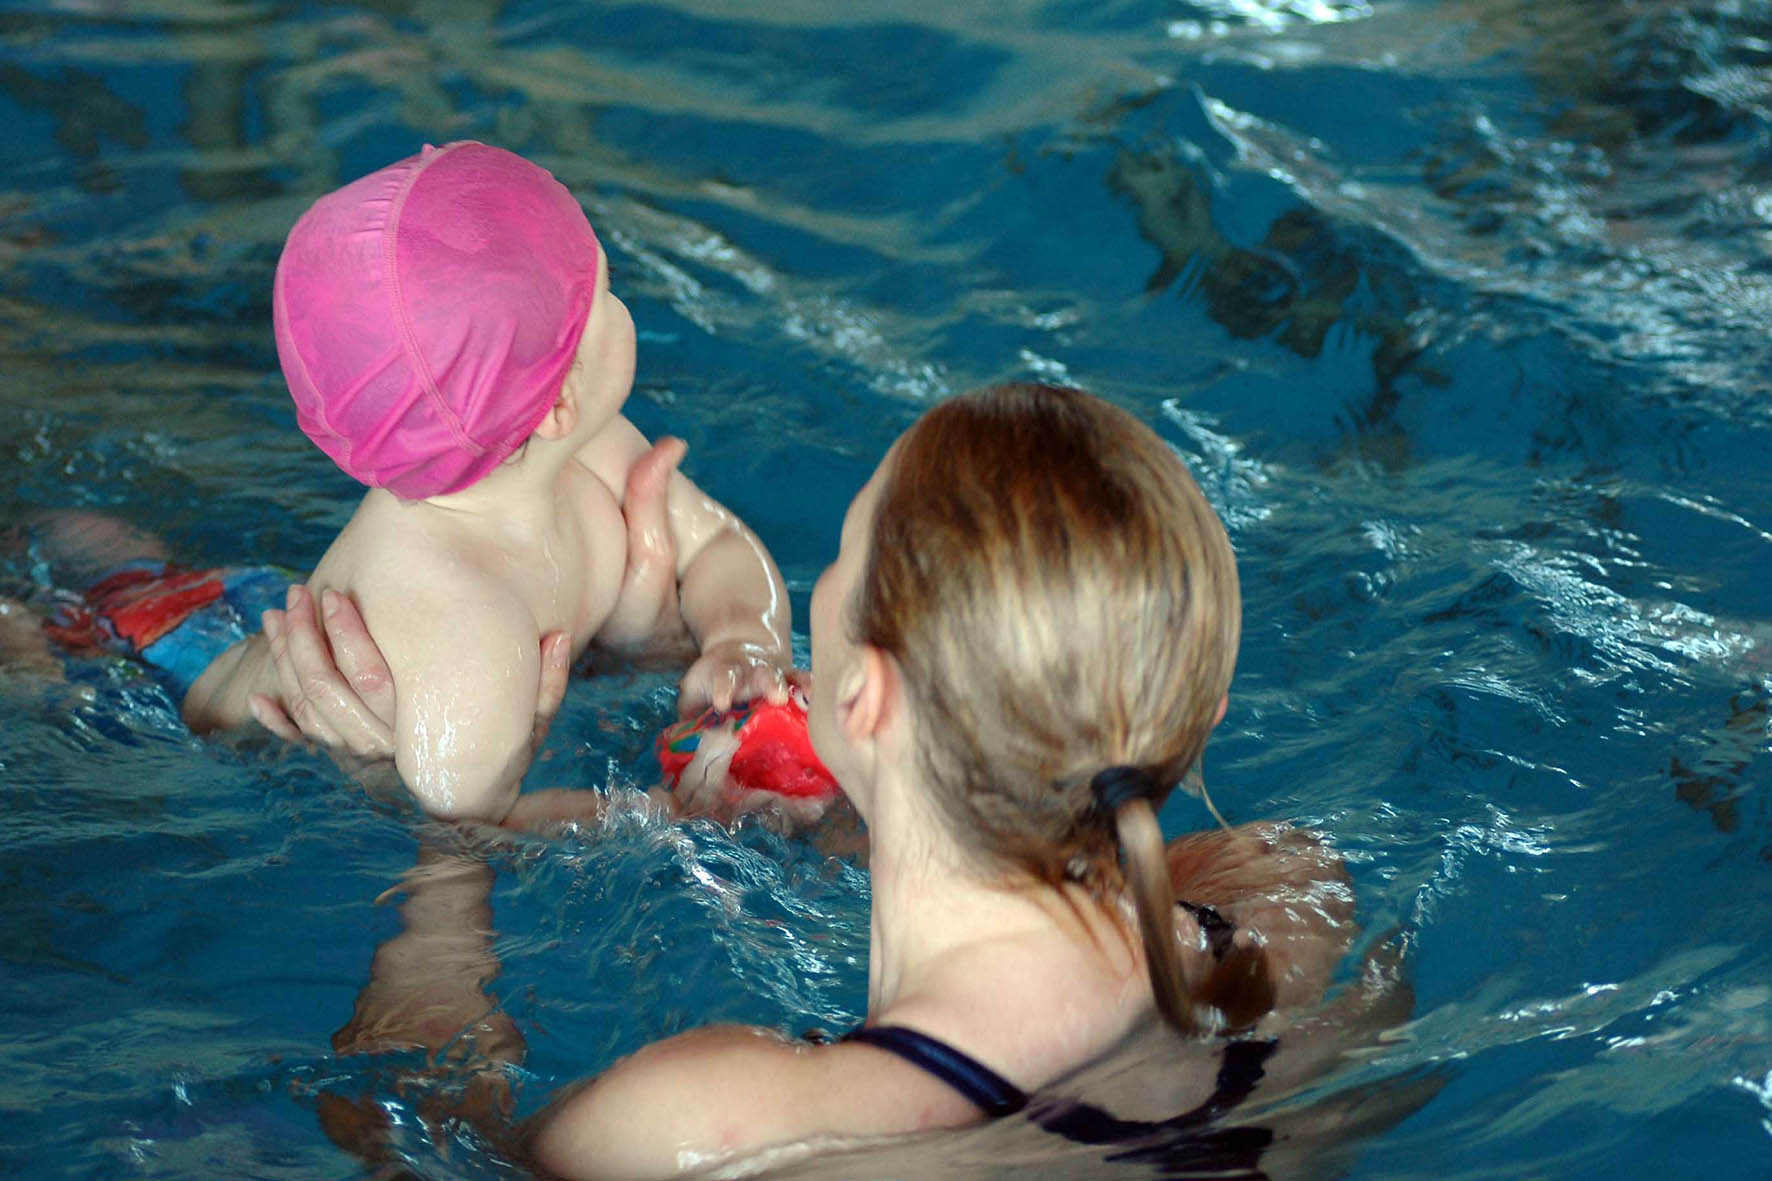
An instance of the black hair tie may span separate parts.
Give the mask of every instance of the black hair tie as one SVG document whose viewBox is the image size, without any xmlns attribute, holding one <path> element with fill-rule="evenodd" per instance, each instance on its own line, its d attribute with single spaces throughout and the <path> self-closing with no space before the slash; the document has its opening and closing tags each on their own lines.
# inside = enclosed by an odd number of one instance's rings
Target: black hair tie
<svg viewBox="0 0 1772 1181">
<path fill-rule="evenodd" d="M 1120 765 L 1106 768 L 1095 775 L 1090 784 L 1097 808 L 1109 816 L 1115 815 L 1121 806 L 1135 799 L 1150 800 L 1155 793 L 1156 785 L 1150 776 L 1136 767 Z"/>
</svg>

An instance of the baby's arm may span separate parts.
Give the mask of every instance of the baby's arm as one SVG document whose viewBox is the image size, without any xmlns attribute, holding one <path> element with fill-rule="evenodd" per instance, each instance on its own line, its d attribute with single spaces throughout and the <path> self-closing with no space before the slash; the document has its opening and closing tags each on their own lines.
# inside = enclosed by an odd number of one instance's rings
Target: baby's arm
<svg viewBox="0 0 1772 1181">
<path fill-rule="evenodd" d="M 261 632 L 237 642 L 213 660 L 187 692 L 180 708 L 185 722 L 195 733 L 202 734 L 243 724 L 252 718 L 250 702 L 253 695 L 273 691 L 275 683 L 275 673 L 265 635 Z"/>
<path fill-rule="evenodd" d="M 622 601 L 599 637 L 607 642 L 630 642 L 647 632 L 636 623 L 649 623 L 652 634 L 667 632 L 679 616 L 696 641 L 701 655 L 682 680 L 678 709 L 686 716 L 712 705 L 720 709 L 761 694 L 776 698 L 785 693 L 784 671 L 791 665 L 790 609 L 780 574 L 765 547 L 743 522 L 674 469 L 687 448 L 678 440 L 668 439 L 651 448 L 631 423 L 619 418 L 581 451 L 580 459 L 612 489 L 621 489 L 629 536 L 629 568 Z"/>
<path fill-rule="evenodd" d="M 512 808 L 535 750 L 535 720 L 541 687 L 541 648 L 533 620 L 519 601 L 482 593 L 459 583 L 402 600 L 397 609 L 378 612 L 366 601 L 366 617 L 395 672 L 394 760 L 402 780 L 428 814 L 440 818 L 500 822 Z M 473 626 L 442 632 L 437 625 L 439 620 L 472 618 Z"/>
<path fill-rule="evenodd" d="M 269 731 L 291 742 L 309 740 L 323 744 L 348 773 L 360 778 L 393 768 L 396 748 L 393 726 L 397 705 L 391 669 L 351 597 L 332 588 L 322 592 L 319 605 L 305 586 L 292 589 L 286 610 L 266 612 L 263 623 L 277 680 L 275 691 L 252 696 L 252 714 Z M 562 702 L 570 676 L 570 636 L 561 630 L 544 634 L 540 644 L 541 683 L 532 726 L 532 747 L 539 747 Z"/>
<path fill-rule="evenodd" d="M 757 696 L 785 700 L 787 670 L 791 667 L 790 608 L 781 576 L 765 547 L 749 528 L 680 474 L 672 480 L 668 503 L 673 535 L 679 538 L 678 589 L 681 616 L 698 642 L 701 656 L 684 676 L 679 693 L 679 712 L 687 716 L 710 706 L 721 709 Z"/>
</svg>

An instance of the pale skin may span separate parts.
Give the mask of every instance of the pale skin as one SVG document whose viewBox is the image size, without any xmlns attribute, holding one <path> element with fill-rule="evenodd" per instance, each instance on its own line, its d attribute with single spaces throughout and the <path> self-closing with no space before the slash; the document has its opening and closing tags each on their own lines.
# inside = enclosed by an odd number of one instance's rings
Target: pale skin
<svg viewBox="0 0 1772 1181">
<path fill-rule="evenodd" d="M 872 904 L 867 1013 L 869 1024 L 903 1024 L 946 1040 L 1024 1089 L 1033 1090 L 1094 1059 L 1151 1016 L 1154 1004 L 1140 945 L 1121 905 L 983 874 L 936 818 L 916 768 L 917 723 L 892 657 L 849 639 L 841 617 L 862 565 L 879 483 L 877 475 L 861 492 L 846 517 L 839 556 L 818 582 L 812 601 L 811 731 L 815 746 L 867 823 Z M 771 1152 L 972 1124 L 984 1117 L 973 1105 L 936 1078 L 883 1051 L 860 1044 L 812 1045 L 759 1028 L 724 1026 L 694 1030 L 645 1048 L 557 1099 L 528 1126 L 523 1151 L 549 1174 L 571 1177 L 656 1177 Z M 1169 858 L 1179 894 L 1212 904 L 1239 926 L 1238 941 L 1262 944 L 1283 1007 L 1319 997 L 1352 936 L 1352 902 L 1337 858 L 1303 834 L 1276 826 L 1250 826 L 1175 841 Z M 323 657 L 327 647 L 359 654 L 374 647 L 346 611 L 283 660 L 304 663 L 330 713 L 363 712 L 347 679 Z M 1189 980 L 1205 977 L 1214 965 L 1193 917 L 1176 912 Z"/>
<path fill-rule="evenodd" d="M 263 630 L 217 657 L 182 702 L 186 721 L 199 733 L 256 719 L 287 737 L 306 726 L 327 743 L 370 763 L 390 759 L 400 778 L 428 814 L 501 823 L 518 807 L 520 783 L 540 734 L 535 718 L 552 713 L 565 667 L 592 642 L 631 649 L 688 635 L 700 652 L 683 679 L 679 701 L 686 711 L 785 692 L 784 671 L 791 662 L 789 604 L 773 559 L 746 526 L 676 470 L 686 447 L 672 438 L 652 445 L 621 413 L 634 373 L 634 328 L 624 304 L 609 292 L 606 264 L 600 260 L 597 291 L 575 362 L 553 407 L 521 451 L 468 490 L 420 501 L 404 501 L 372 488 L 303 587 L 292 588 L 287 607 L 307 620 L 317 606 L 330 617 L 347 602 L 375 637 L 379 652 L 360 667 L 348 645 L 336 657 L 345 672 L 365 675 L 363 708 L 326 715 L 301 681 L 278 669 L 276 651 L 287 646 L 283 615 L 268 612 Z"/>
</svg>

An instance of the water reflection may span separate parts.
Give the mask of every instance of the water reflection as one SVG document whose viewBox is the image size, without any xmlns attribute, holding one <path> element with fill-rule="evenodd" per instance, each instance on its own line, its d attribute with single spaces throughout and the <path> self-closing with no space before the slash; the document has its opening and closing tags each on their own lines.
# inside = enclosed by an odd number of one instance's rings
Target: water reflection
<svg viewBox="0 0 1772 1181">
<path fill-rule="evenodd" d="M 1376 389 L 1363 417 L 1369 422 L 1382 419 L 1395 398 L 1395 380 L 1424 350 L 1427 342 L 1411 328 L 1410 317 L 1422 304 L 1405 272 L 1376 265 L 1369 245 L 1363 251 L 1339 240 L 1350 228 L 1314 209 L 1300 206 L 1278 215 L 1259 242 L 1245 248 L 1229 241 L 1214 222 L 1210 189 L 1199 173 L 1170 146 L 1138 151 L 1122 148 L 1115 154 L 1109 186 L 1127 197 L 1137 209 L 1139 233 L 1159 249 L 1162 259 L 1146 283 L 1147 292 L 1164 291 L 1179 279 L 1183 295 L 1199 295 L 1213 319 L 1239 340 L 1274 340 L 1306 358 L 1319 357 L 1331 332 L 1351 333 L 1374 341 L 1371 362 Z"/>
</svg>

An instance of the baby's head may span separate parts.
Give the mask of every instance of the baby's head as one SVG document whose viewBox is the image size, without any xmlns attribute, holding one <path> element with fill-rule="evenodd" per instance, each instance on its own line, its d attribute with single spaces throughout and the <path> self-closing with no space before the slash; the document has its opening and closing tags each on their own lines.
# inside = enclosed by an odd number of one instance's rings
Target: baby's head
<svg viewBox="0 0 1772 1181">
<path fill-rule="evenodd" d="M 350 476 L 408 500 L 457 492 L 479 481 L 526 442 L 555 402 L 576 354 L 597 290 L 602 250 L 577 200 L 545 170 L 507 151 L 465 141 L 424 151 L 353 182 L 315 202 L 292 229 L 276 270 L 273 321 L 280 359 L 304 432 Z"/>
<path fill-rule="evenodd" d="M 1156 807 L 1199 757 L 1229 687 L 1239 639 L 1240 601 L 1234 557 L 1224 528 L 1175 452 L 1133 416 L 1088 394 L 1045 386 L 1013 385 L 968 394 L 937 405 L 909 428 L 881 469 L 869 549 L 850 606 L 850 635 L 897 660 L 916 721 L 921 768 L 947 825 L 983 866 L 1055 884 L 1069 877 L 1108 886 L 1119 882 L 1112 828 L 1099 822 L 1090 780 L 1108 767 L 1131 766 L 1149 775 Z"/>
</svg>

